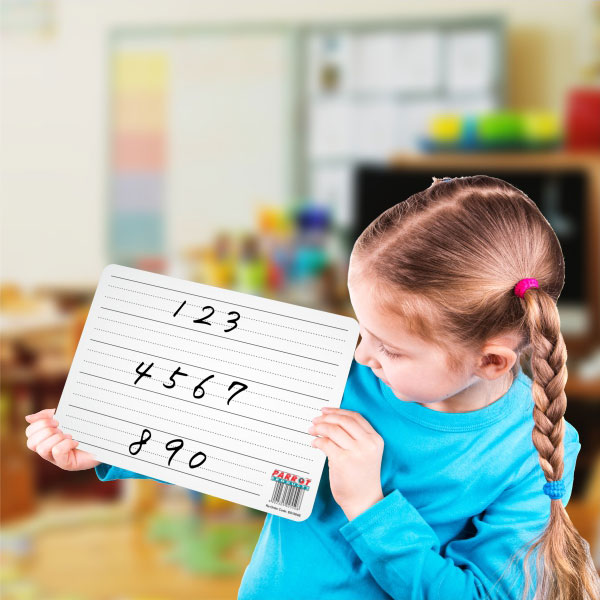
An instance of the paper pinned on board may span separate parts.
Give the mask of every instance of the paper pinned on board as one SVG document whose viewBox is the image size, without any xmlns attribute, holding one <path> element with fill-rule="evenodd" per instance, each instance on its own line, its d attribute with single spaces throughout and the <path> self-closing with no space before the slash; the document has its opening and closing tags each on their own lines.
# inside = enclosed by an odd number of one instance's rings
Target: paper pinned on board
<svg viewBox="0 0 600 600">
<path fill-rule="evenodd" d="M 310 515 L 327 455 L 310 444 L 315 437 L 307 432 L 322 406 L 340 407 L 360 328 L 353 318 L 110 263 L 103 271 L 55 415 L 61 430 L 80 442 L 78 448 L 92 453 L 99 461 L 300 522 Z"/>
</svg>

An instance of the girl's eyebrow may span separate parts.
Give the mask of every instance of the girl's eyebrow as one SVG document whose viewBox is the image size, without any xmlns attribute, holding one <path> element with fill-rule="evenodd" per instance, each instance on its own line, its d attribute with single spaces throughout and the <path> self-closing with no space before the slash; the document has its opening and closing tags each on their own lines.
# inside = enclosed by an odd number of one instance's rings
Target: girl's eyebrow
<svg viewBox="0 0 600 600">
<path fill-rule="evenodd" d="M 363 326 L 366 331 L 372 336 L 379 341 L 395 349 L 402 351 L 406 351 L 406 349 L 397 346 L 393 344 L 387 342 L 378 337 L 365 327 Z"/>
</svg>

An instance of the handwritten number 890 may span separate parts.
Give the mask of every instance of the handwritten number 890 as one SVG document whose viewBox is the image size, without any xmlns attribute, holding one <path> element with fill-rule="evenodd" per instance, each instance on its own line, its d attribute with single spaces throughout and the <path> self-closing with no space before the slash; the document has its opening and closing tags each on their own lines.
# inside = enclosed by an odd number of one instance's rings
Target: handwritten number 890
<svg viewBox="0 0 600 600">
<path fill-rule="evenodd" d="M 143 445 L 145 445 L 151 438 L 151 431 L 144 427 L 140 441 L 134 442 L 129 445 L 129 452 L 133 455 L 137 455 L 140 451 Z M 171 462 L 179 450 L 183 448 L 185 442 L 181 439 L 177 438 L 172 440 L 171 440 L 165 444 L 165 448 L 170 451 L 172 451 L 172 453 L 168 460 L 168 466 L 170 466 Z M 200 451 L 191 456 L 188 464 L 190 468 L 194 469 L 202 465 L 206 460 L 207 456 L 204 452 Z M 201 461 L 196 464 L 193 464 L 194 460 L 200 456 L 202 457 Z"/>
</svg>

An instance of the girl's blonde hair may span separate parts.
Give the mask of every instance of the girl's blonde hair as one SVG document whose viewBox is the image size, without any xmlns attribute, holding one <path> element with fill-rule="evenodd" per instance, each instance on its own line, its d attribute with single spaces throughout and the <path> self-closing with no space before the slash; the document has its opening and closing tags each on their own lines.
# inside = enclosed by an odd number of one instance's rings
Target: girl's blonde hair
<svg viewBox="0 0 600 600">
<path fill-rule="evenodd" d="M 352 251 L 349 278 L 359 280 L 368 274 L 370 296 L 374 305 L 399 317 L 408 331 L 443 349 L 451 371 L 465 370 L 464 354 L 482 350 L 487 340 L 496 336 L 515 335 L 519 341 L 514 349 L 519 358 L 512 367 L 513 376 L 518 375 L 521 356 L 527 357 L 532 378 L 532 394 L 534 402 L 532 439 L 539 455 L 539 462 L 547 481 L 560 480 L 563 474 L 565 393 L 567 353 L 556 303 L 564 284 L 565 264 L 560 244 L 553 229 L 532 200 L 523 191 L 500 179 L 484 175 L 441 180 L 435 177 L 430 187 L 391 207 L 376 218 L 359 236 Z M 549 520 L 540 535 L 513 554 L 509 566 L 521 550 L 530 545 L 524 561 L 525 581 L 522 598 L 529 596 L 531 581 L 528 564 L 531 553 L 537 550 L 535 600 L 600 599 L 599 577 L 590 554 L 589 544 L 574 527 L 560 499 L 550 500 Z M 514 287 L 523 278 L 536 278 L 540 288 L 529 288 L 522 299 L 515 294 Z"/>
</svg>

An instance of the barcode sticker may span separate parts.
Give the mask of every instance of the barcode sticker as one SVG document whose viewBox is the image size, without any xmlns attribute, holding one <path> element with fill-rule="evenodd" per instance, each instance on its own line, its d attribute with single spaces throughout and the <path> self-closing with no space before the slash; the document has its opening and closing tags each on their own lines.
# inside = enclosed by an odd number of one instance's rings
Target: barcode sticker
<svg viewBox="0 0 600 600">
<path fill-rule="evenodd" d="M 310 515 L 326 458 L 322 450 L 310 446 L 314 436 L 307 432 L 322 406 L 340 406 L 358 337 L 358 322 L 350 317 L 110 263 L 103 271 L 55 414 L 60 429 L 80 442 L 78 448 L 90 452 L 99 461 L 300 522 Z"/>
</svg>

